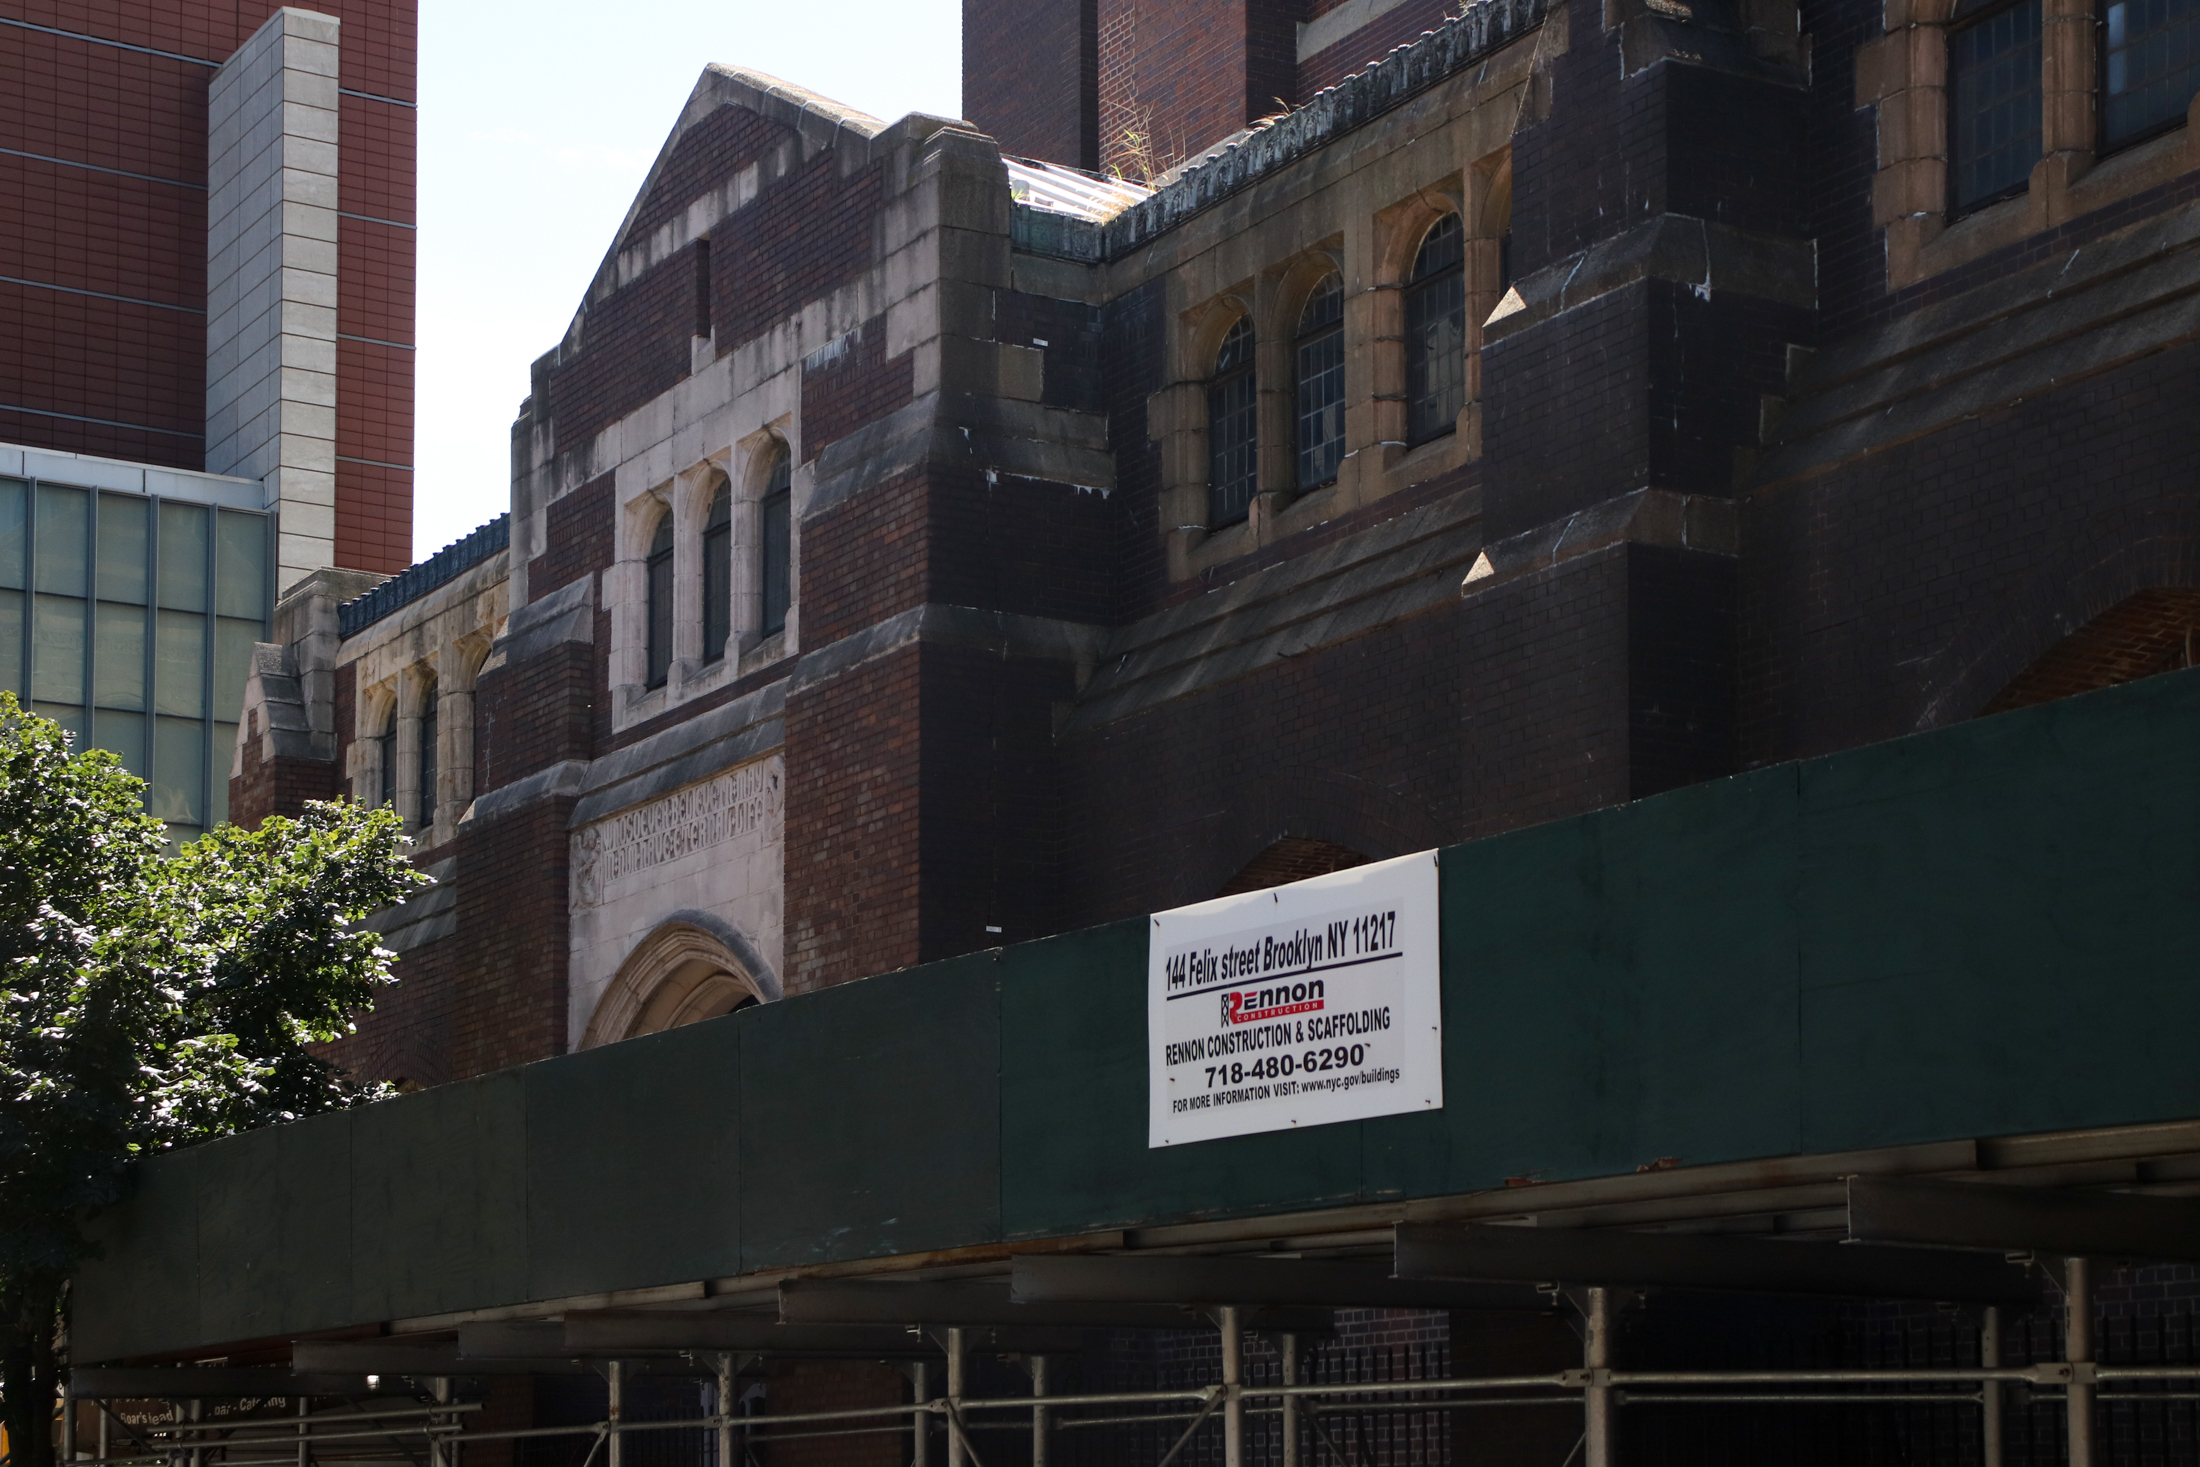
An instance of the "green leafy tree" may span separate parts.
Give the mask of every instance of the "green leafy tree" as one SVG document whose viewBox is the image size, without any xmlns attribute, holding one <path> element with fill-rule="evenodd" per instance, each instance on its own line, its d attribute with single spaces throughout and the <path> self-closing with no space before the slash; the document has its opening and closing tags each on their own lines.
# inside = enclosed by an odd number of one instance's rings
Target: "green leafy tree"
<svg viewBox="0 0 2200 1467">
<path fill-rule="evenodd" d="M 86 1217 L 122 1196 L 131 1162 L 157 1151 L 373 1099 L 378 1090 L 353 1084 L 307 1047 L 343 1037 L 389 975 L 391 956 L 355 924 L 427 882 L 405 862 L 400 823 L 391 812 L 314 802 L 299 819 L 269 818 L 254 832 L 226 825 L 170 853 L 162 824 L 144 812 L 141 781 L 104 750 L 75 753 L 59 724 L 23 711 L 13 694 L 0 691 L 0 1398 L 13 1467 L 49 1463 L 67 1276 L 87 1250 Z"/>
</svg>

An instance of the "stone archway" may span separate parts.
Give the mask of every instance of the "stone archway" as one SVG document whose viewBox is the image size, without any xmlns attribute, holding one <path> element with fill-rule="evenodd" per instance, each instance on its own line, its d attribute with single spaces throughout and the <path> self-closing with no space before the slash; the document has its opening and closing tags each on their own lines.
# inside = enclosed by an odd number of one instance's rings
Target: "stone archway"
<svg viewBox="0 0 2200 1467">
<path fill-rule="evenodd" d="M 1370 857 L 1340 844 L 1311 837 L 1285 836 L 1264 849 L 1234 875 L 1215 895 L 1226 896 L 1256 891 L 1369 863 Z"/>
<path fill-rule="evenodd" d="M 1981 710 L 1982 717 L 2193 666 L 2200 635 L 2200 591 L 2158 586 L 2130 595 L 2058 641 L 2007 684 Z"/>
<path fill-rule="evenodd" d="M 629 955 L 598 1002 L 578 1047 L 585 1049 L 693 1023 L 776 997 L 777 985 L 753 956 L 735 952 L 747 946 L 699 921 L 675 917 L 658 926 Z"/>
</svg>

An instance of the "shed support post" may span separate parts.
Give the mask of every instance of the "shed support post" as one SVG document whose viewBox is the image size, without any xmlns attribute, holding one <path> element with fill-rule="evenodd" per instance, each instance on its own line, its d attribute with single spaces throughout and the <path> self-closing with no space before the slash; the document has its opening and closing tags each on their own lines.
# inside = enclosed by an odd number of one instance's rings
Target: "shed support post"
<svg viewBox="0 0 2200 1467">
<path fill-rule="evenodd" d="M 2093 1297 L 2088 1258 L 2072 1257 L 2065 1261 L 2065 1356 L 2072 1369 L 2067 1395 L 2068 1467 L 2094 1467 L 2095 1426 L 2094 1417 L 2095 1388 L 2092 1376 L 2094 1345 Z"/>
<path fill-rule="evenodd" d="M 623 1433 L 618 1430 L 623 1416 L 623 1389 L 624 1379 L 623 1362 L 615 1359 L 608 1363 L 606 1372 L 607 1388 L 607 1421 L 610 1428 L 606 1444 L 606 1467 L 623 1467 Z"/>
<path fill-rule="evenodd" d="M 456 1445 L 440 1434 L 430 1434 L 429 1467 L 455 1467 Z M 432 1379 L 432 1396 L 437 1405 L 448 1404 L 451 1396 L 450 1377 L 437 1377 Z M 442 1427 L 449 1419 L 445 1413 L 434 1413 L 429 1419 L 434 1427 Z"/>
<path fill-rule="evenodd" d="M 1987 1380 L 1982 1387 L 1982 1447 L 1983 1467 L 2003 1467 L 2003 1421 L 2004 1385 L 1999 1380 Z M 2001 1364 L 2001 1314 L 1998 1306 L 1988 1305 L 1983 1308 L 1980 1332 L 1980 1364 L 1986 1368 L 1998 1368 Z"/>
<path fill-rule="evenodd" d="M 1611 1290 L 1600 1286 L 1588 1288 L 1585 1348 L 1586 1383 L 1585 1388 L 1584 1467 L 1613 1467 L 1613 1406 L 1610 1382 L 1612 1321 Z"/>
<path fill-rule="evenodd" d="M 1300 1467 L 1300 1419 L 1301 1397 L 1287 1394 L 1281 1402 L 1282 1467 Z M 1283 1383 L 1287 1386 L 1299 1385 L 1299 1341 L 1296 1333 L 1286 1332 L 1279 1337 Z"/>
<path fill-rule="evenodd" d="M 298 1441 L 296 1455 L 296 1467 L 309 1467 L 310 1451 L 308 1437 L 310 1426 L 308 1422 L 310 1399 L 302 1395 L 296 1399 L 296 1414 L 299 1419 L 297 1430 Z M 104 1438 L 104 1417 L 102 1417 L 103 1437 L 101 1456 L 106 1457 Z"/>
<path fill-rule="evenodd" d="M 60 1416 L 61 1430 L 56 1445 L 57 1459 L 63 1464 L 74 1462 L 78 1456 L 76 1445 L 76 1401 L 65 1377 L 60 1390 Z"/>
<path fill-rule="evenodd" d="M 734 1467 L 733 1442 L 733 1416 L 736 1373 L 735 1356 L 732 1352 L 720 1352 L 716 1358 L 715 1381 L 717 1426 L 716 1447 L 718 1467 Z"/>
<path fill-rule="evenodd" d="M 97 1455 L 104 1462 L 111 1454 L 110 1417 L 103 1401 L 95 1401 L 97 1429 Z M 305 1398 L 300 1399 L 300 1414 L 304 1414 L 306 1403 Z M 304 1467 L 303 1458 L 303 1451 L 301 1447 L 301 1462 L 300 1467 Z"/>
<path fill-rule="evenodd" d="M 930 1413 L 925 1410 L 912 1413 L 912 1467 L 929 1467 Z M 929 1367 L 927 1362 L 919 1361 L 913 1365 L 911 1373 L 914 1402 L 920 1406 L 929 1400 Z"/>
<path fill-rule="evenodd" d="M 205 1459 L 204 1450 L 200 1443 L 202 1439 L 201 1434 L 195 1431 L 189 1434 L 191 1442 L 188 1455 L 189 1467 L 204 1467 Z M 201 1421 L 203 1412 L 203 1401 L 197 1398 L 189 1400 L 187 1421 L 195 1424 Z"/>
<path fill-rule="evenodd" d="M 1035 1404 L 1032 1413 L 1032 1467 L 1048 1467 L 1049 1429 L 1049 1412 L 1044 1405 Z M 1044 1399 L 1048 1393 L 1049 1360 L 1045 1355 L 1033 1355 L 1030 1362 L 1035 1402 Z"/>
<path fill-rule="evenodd" d="M 1244 1467 L 1244 1405 L 1241 1393 L 1243 1385 L 1243 1336 L 1239 1309 L 1235 1306 L 1221 1306 L 1217 1312 L 1221 1335 L 1222 1381 L 1224 1396 L 1224 1467 Z"/>
<path fill-rule="evenodd" d="M 946 1338 L 946 1395 L 951 1406 L 959 1411 L 962 1397 L 966 1389 L 965 1375 L 966 1369 L 965 1332 L 961 1326 L 947 1328 Z M 947 1467 L 969 1467 L 960 1433 L 950 1429 L 947 1435 Z"/>
</svg>

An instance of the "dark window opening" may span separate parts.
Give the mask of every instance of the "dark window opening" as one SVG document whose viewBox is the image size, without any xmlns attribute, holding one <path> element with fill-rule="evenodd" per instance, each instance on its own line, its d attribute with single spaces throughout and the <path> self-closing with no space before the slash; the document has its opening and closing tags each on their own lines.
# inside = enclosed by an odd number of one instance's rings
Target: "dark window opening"
<svg viewBox="0 0 2200 1467">
<path fill-rule="evenodd" d="M 438 751 L 438 712 L 439 692 L 436 684 L 430 683 L 422 695 L 419 735 L 420 750 L 418 795 L 415 822 L 417 827 L 424 830 L 434 824 L 437 809 Z"/>
<path fill-rule="evenodd" d="M 722 660 L 731 635 L 732 505 L 731 488 L 721 481 L 711 502 L 702 538 L 703 584 L 703 658 L 707 664 Z"/>
<path fill-rule="evenodd" d="M 2194 93 L 2200 90 L 2200 0 L 2113 0 L 2105 6 L 2101 22 L 2102 128 L 2105 147 L 2119 147 L 2148 138 L 2185 122 Z"/>
<path fill-rule="evenodd" d="M 768 636 L 784 629 L 791 604 L 791 462 L 783 446 L 776 450 L 774 462 L 760 505 L 760 543 L 761 633 Z"/>
<path fill-rule="evenodd" d="M 397 714 L 394 701 L 384 731 L 375 737 L 380 763 L 379 786 L 377 806 L 394 809 L 396 805 L 397 773 Z"/>
<path fill-rule="evenodd" d="M 1960 5 L 1949 45 L 1949 85 L 1950 206 L 1960 213 L 2024 191 L 2042 152 L 2042 0 L 2018 0 L 2015 4 L 1981 6 L 1968 17 Z"/>
<path fill-rule="evenodd" d="M 1254 333 L 1250 320 L 1242 317 L 1227 331 L 1219 350 L 1208 391 L 1209 485 L 1209 527 L 1221 527 L 1246 518 L 1257 487 L 1257 399 L 1254 366 Z"/>
<path fill-rule="evenodd" d="M 1302 309 L 1296 349 L 1297 369 L 1298 487 L 1310 489 L 1335 481 L 1345 455 L 1343 294 L 1341 276 L 1333 271 L 1315 288 Z"/>
<path fill-rule="evenodd" d="M 708 338 L 713 334 L 711 268 L 711 250 L 710 241 L 707 236 L 698 240 L 695 247 L 695 316 L 694 335 L 699 338 Z"/>
<path fill-rule="evenodd" d="M 1416 445 L 1455 430 L 1458 416 L 1464 406 L 1465 352 L 1464 235 L 1460 217 L 1453 213 L 1437 221 L 1421 241 L 1404 299 L 1407 382 L 1407 441 Z"/>
<path fill-rule="evenodd" d="M 674 614 L 673 609 L 673 556 L 674 530 L 670 514 L 660 519 L 646 562 L 647 614 L 647 664 L 646 687 L 661 687 L 668 681 L 672 655 Z"/>
<path fill-rule="evenodd" d="M 1509 228 L 1499 238 L 1498 257 L 1499 273 L 1498 288 L 1501 293 L 1510 288 L 1513 282 L 1512 236 Z"/>
</svg>

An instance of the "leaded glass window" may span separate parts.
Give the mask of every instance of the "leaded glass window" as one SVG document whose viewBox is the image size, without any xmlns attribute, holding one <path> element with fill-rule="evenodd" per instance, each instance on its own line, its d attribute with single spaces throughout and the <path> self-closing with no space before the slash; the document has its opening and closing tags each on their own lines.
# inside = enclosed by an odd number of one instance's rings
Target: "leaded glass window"
<svg viewBox="0 0 2200 1467">
<path fill-rule="evenodd" d="M 431 681 L 422 692 L 419 725 L 419 778 L 414 822 L 417 828 L 424 830 L 434 825 L 437 809 L 438 755 L 439 724 L 439 686 Z"/>
<path fill-rule="evenodd" d="M 1454 430 L 1465 400 L 1465 347 L 1464 234 L 1459 215 L 1450 214 L 1437 221 L 1422 239 L 1404 295 L 1408 443 L 1418 444 Z"/>
<path fill-rule="evenodd" d="M 1296 344 L 1298 487 L 1308 490 L 1335 481 L 1345 453 L 1343 293 L 1340 274 L 1332 271 L 1310 294 L 1301 313 Z"/>
<path fill-rule="evenodd" d="M 667 683 L 672 659 L 674 615 L 673 611 L 674 527 L 668 512 L 660 518 L 645 565 L 647 613 L 646 638 L 646 686 L 653 689 Z"/>
<path fill-rule="evenodd" d="M 730 487 L 721 480 L 710 503 L 703 534 L 703 657 L 707 664 L 723 659 L 731 632 L 732 502 Z"/>
<path fill-rule="evenodd" d="M 2023 190 L 2042 153 L 2042 0 L 2019 0 L 2013 4 L 1984 7 L 1967 17 L 1960 6 L 1949 49 L 1950 204 L 1956 212 L 1971 209 Z"/>
<path fill-rule="evenodd" d="M 783 446 L 776 448 L 772 468 L 759 504 L 761 617 L 760 632 L 766 636 L 784 629 L 791 604 L 791 462 Z"/>
<path fill-rule="evenodd" d="M 1220 347 L 1208 390 L 1209 526 L 1219 527 L 1245 519 L 1257 489 L 1257 400 L 1254 361 L 1255 336 L 1250 320 L 1242 317 L 1227 332 Z"/>
<path fill-rule="evenodd" d="M 2143 138 L 2183 122 L 2195 92 L 2200 90 L 2200 0 L 2111 0 L 2103 14 L 2101 46 L 2103 87 L 2102 118 L 2105 146 L 2114 147 Z"/>
</svg>

